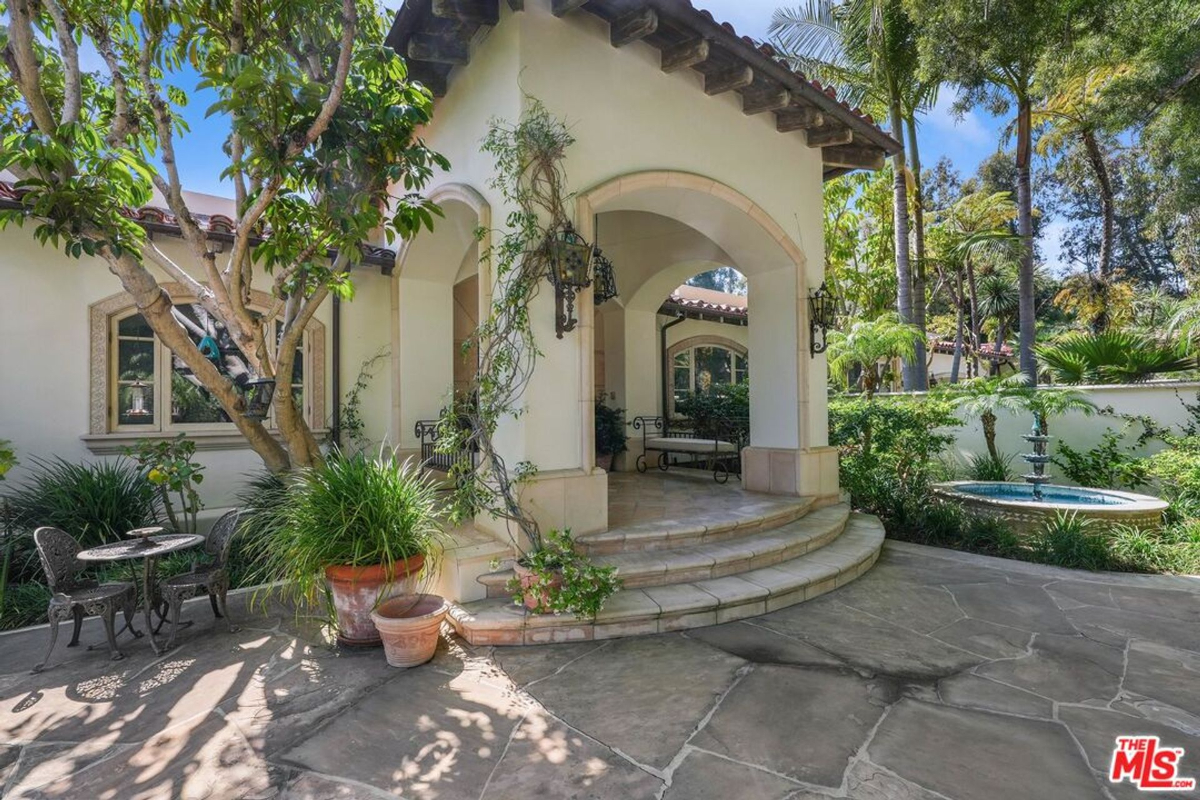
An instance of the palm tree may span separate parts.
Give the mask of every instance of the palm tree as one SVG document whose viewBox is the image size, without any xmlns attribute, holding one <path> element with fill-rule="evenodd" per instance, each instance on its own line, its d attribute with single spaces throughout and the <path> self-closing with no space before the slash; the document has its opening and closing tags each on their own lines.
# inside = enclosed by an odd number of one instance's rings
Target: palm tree
<svg viewBox="0 0 1200 800">
<path fill-rule="evenodd" d="M 988 274 L 979 279 L 978 292 L 979 312 L 983 319 L 995 320 L 994 352 L 998 355 L 1006 340 L 1011 323 L 1017 319 L 1019 308 L 1019 290 L 1015 276 L 1006 269 L 1001 269 Z"/>
<path fill-rule="evenodd" d="M 988 453 L 994 463 L 1001 463 L 1001 458 L 996 446 L 996 427 L 998 412 L 1003 410 L 1014 413 L 1026 407 L 1020 395 L 1024 381 L 1010 378 L 982 377 L 965 382 L 956 387 L 954 401 L 955 405 L 966 413 L 980 418 Z"/>
<path fill-rule="evenodd" d="M 1187 354 L 1185 346 L 1170 342 L 1164 343 L 1134 332 L 1120 329 L 1110 329 L 1101 333 L 1074 333 L 1065 335 L 1055 343 L 1038 347 L 1036 353 L 1056 382 L 1071 384 L 1095 383 L 1108 384 L 1141 382 L 1161 374 L 1193 371 L 1198 368 L 1197 359 Z"/>
<path fill-rule="evenodd" d="M 1094 403 L 1078 390 L 1056 387 L 1039 387 L 1030 384 L 1023 372 L 1018 375 L 1020 388 L 1013 390 L 1021 408 L 1032 414 L 1035 420 L 1035 429 L 1045 436 L 1049 434 L 1048 421 L 1050 417 L 1062 415 L 1074 411 L 1089 417 L 1098 410 Z"/>
<path fill-rule="evenodd" d="M 862 371 L 859 381 L 867 399 L 871 399 L 879 387 L 879 362 L 898 358 L 913 358 L 918 343 L 925 339 L 915 326 L 900 321 L 897 315 L 889 313 L 872 320 L 854 322 L 848 331 L 831 331 L 828 336 L 828 356 L 830 370 L 841 377 L 844 382 L 849 383 L 849 377 L 856 368 Z"/>
<path fill-rule="evenodd" d="M 1044 99 L 1032 115 L 1033 125 L 1044 124 L 1036 149 L 1044 154 L 1063 150 L 1070 142 L 1077 141 L 1082 145 L 1088 163 L 1094 174 L 1101 205 L 1102 224 L 1100 247 L 1097 267 L 1098 287 L 1103 301 L 1110 280 L 1115 221 L 1114 190 L 1099 138 L 1102 121 L 1099 101 L 1106 86 L 1128 69 L 1108 66 L 1082 70 L 1066 70 L 1055 92 Z M 1110 321 L 1102 303 L 1102 309 L 1094 321 L 1094 329 L 1098 332 L 1107 328 Z"/>
<path fill-rule="evenodd" d="M 904 385 L 906 390 L 924 390 L 928 386 L 924 336 L 924 280 L 919 281 L 922 295 L 914 298 L 914 273 L 911 260 L 906 157 L 904 147 L 906 116 L 912 116 L 932 103 L 938 82 L 918 79 L 917 27 L 899 0 L 807 0 L 807 5 L 776 10 L 769 29 L 773 44 L 796 68 L 822 80 L 848 89 L 843 99 L 852 104 L 880 110 L 890 119 L 892 134 L 903 145 L 893 158 L 893 206 L 898 315 L 902 323 L 920 322 L 921 338 L 911 356 L 904 358 Z M 923 250 L 923 230 L 918 237 Z M 922 305 L 918 314 L 914 302 Z"/>
</svg>

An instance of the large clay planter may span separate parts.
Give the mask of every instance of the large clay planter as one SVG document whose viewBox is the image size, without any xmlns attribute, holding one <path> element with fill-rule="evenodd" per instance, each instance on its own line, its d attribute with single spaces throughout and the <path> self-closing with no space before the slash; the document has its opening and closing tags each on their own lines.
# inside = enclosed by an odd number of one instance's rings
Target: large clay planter
<svg viewBox="0 0 1200 800">
<path fill-rule="evenodd" d="M 421 594 L 396 596 L 379 605 L 371 614 L 371 618 L 381 637 L 388 663 L 394 667 L 407 668 L 420 665 L 433 658 L 438 644 L 441 625 L 447 613 L 448 603 L 438 595 Z"/>
<path fill-rule="evenodd" d="M 549 599 L 546 595 L 546 590 L 536 591 L 530 589 L 537 580 L 536 574 L 519 563 L 514 563 L 514 571 L 520 582 L 524 604 L 529 610 L 535 613 L 540 613 L 550 610 L 546 607 Z M 562 580 L 561 573 L 556 573 L 549 583 L 554 588 L 561 588 Z"/>
<path fill-rule="evenodd" d="M 416 574 L 422 569 L 425 560 L 423 555 L 417 555 L 395 564 L 390 584 L 383 564 L 359 567 L 339 565 L 326 567 L 325 575 L 331 589 L 338 628 L 337 640 L 340 644 L 353 647 L 372 647 L 381 645 L 380 636 L 371 618 L 371 612 L 383 601 L 406 592 L 409 588 L 405 579 Z"/>
</svg>

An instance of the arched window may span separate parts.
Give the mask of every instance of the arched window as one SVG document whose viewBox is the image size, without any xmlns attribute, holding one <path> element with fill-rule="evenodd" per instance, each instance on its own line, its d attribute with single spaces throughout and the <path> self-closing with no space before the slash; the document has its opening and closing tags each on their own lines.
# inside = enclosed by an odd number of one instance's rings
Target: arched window
<svg viewBox="0 0 1200 800">
<path fill-rule="evenodd" d="M 240 446 L 240 435 L 220 405 L 186 365 L 159 341 L 142 315 L 134 308 L 127 293 L 106 299 L 92 306 L 92 398 L 90 436 L 84 438 L 94 452 L 119 452 L 124 441 L 133 436 L 175 435 L 183 431 L 198 436 L 198 446 L 219 447 Z M 232 343 L 223 325 L 191 298 L 168 290 L 175 300 L 174 314 L 199 348 L 224 373 L 236 381 L 248 371 L 242 355 Z M 291 391 L 309 425 L 317 429 L 323 422 L 324 326 L 313 320 L 298 347 Z M 276 319 L 265 333 L 268 344 L 277 341 L 282 328 Z M 255 305 L 265 308 L 269 298 L 262 294 Z M 269 418 L 267 427 L 274 427 L 274 418 Z"/>
<path fill-rule="evenodd" d="M 748 353 L 745 347 L 733 341 L 719 337 L 694 337 L 678 343 L 668 350 L 672 373 L 672 386 L 670 415 L 674 415 L 674 406 L 677 401 L 692 393 L 706 391 L 716 387 L 743 383 L 749 379 Z"/>
</svg>

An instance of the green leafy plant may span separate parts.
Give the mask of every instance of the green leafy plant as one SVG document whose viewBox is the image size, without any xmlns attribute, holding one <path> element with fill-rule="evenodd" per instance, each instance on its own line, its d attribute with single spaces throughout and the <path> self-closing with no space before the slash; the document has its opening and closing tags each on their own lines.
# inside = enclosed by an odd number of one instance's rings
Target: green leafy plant
<svg viewBox="0 0 1200 800">
<path fill-rule="evenodd" d="M 528 597 L 537 598 L 536 613 L 571 613 L 582 619 L 593 619 L 602 608 L 607 599 L 621 587 L 621 581 L 616 574 L 616 567 L 599 567 L 578 553 L 569 529 L 548 531 L 542 547 L 529 553 L 518 562 L 532 573 L 532 579 L 526 587 L 518 576 L 511 577 L 506 587 L 513 595 L 514 604 L 523 605 Z"/>
<path fill-rule="evenodd" d="M 856 321 L 845 331 L 835 330 L 829 332 L 827 354 L 830 372 L 848 385 L 854 372 L 859 374 L 858 383 L 866 397 L 871 398 L 880 387 L 878 367 L 880 362 L 887 363 L 897 357 L 908 361 L 913 358 L 918 345 L 923 342 L 923 335 L 917 327 L 901 322 L 895 314 L 885 313 L 874 319 Z"/>
<path fill-rule="evenodd" d="M 326 596 L 325 567 L 338 565 L 357 566 L 383 565 L 390 575 L 395 563 L 420 554 L 432 559 L 440 539 L 435 486 L 410 461 L 398 466 L 386 458 L 374 458 L 361 454 L 343 455 L 335 451 L 322 465 L 301 471 L 281 490 L 278 484 L 260 482 L 255 507 L 249 509 L 249 527 L 245 532 L 247 553 L 254 563 L 257 583 L 280 584 L 277 591 L 300 607 L 320 605 Z M 268 597 L 273 591 L 269 588 L 260 593 L 260 598 Z M 266 508 L 266 503 L 278 503 L 277 511 Z"/>
<path fill-rule="evenodd" d="M 475 352 L 477 367 L 462 396 L 445 408 L 438 421 L 438 449 L 445 454 L 472 453 L 475 459 L 459 459 L 449 473 L 456 487 L 451 497 L 450 518 L 452 525 L 482 513 L 503 522 L 520 559 L 536 558 L 547 547 L 553 554 L 560 548 L 543 534 L 535 518 L 520 504 L 519 487 L 536 476 L 537 465 L 525 461 L 510 466 L 494 442 L 501 421 L 522 415 L 522 399 L 541 353 L 535 340 L 529 309 L 555 263 L 557 234 L 568 225 L 566 179 L 562 161 L 574 138 L 567 127 L 534 98 L 527 98 L 527 109 L 516 124 L 492 119 L 482 149 L 494 159 L 496 171 L 492 184 L 512 207 L 505 229 L 485 256 L 493 265 L 496 286 L 490 311 L 463 345 L 464 352 Z M 609 592 L 616 590 L 608 581 L 594 583 L 580 556 L 579 566 L 563 570 L 563 582 L 584 581 L 579 591 L 592 592 L 594 585 Z"/>
<path fill-rule="evenodd" d="M 15 465 L 19 463 L 16 457 L 16 452 L 10 441 L 6 439 L 0 439 L 0 481 L 4 480 L 6 473 L 10 471 Z"/>
<path fill-rule="evenodd" d="M 627 450 L 625 419 L 625 409 L 608 406 L 603 399 L 597 399 L 595 406 L 595 445 L 597 453 L 603 455 L 619 455 Z"/>
<path fill-rule="evenodd" d="M 1093 383 L 1100 384 L 1141 382 L 1162 374 L 1195 371 L 1198 367 L 1197 359 L 1188 353 L 1185 345 L 1168 342 L 1164 343 L 1129 330 L 1112 328 L 1099 333 L 1069 333 L 1054 343 L 1036 347 L 1037 356 L 1056 381 L 1069 384 Z"/>
<path fill-rule="evenodd" d="M 1035 536 L 1032 547 L 1039 561 L 1054 565 L 1094 570 L 1106 570 L 1110 563 L 1107 546 L 1102 528 L 1094 518 L 1085 517 L 1073 512 L 1059 512 Z"/>
<path fill-rule="evenodd" d="M 950 391 L 955 405 L 964 412 L 973 416 L 979 416 L 988 453 L 993 462 L 999 462 L 1000 456 L 996 446 L 996 426 L 998 413 L 1002 411 L 1013 413 L 1023 408 L 1019 393 L 1024 382 L 1010 378 L 989 377 L 973 379 L 953 386 Z"/>
<path fill-rule="evenodd" d="M 1101 443 L 1087 450 L 1077 450 L 1064 441 L 1058 444 L 1052 461 L 1061 471 L 1065 477 L 1081 486 L 1099 488 L 1136 490 L 1149 482 L 1149 463 L 1144 459 L 1135 457 L 1129 449 L 1123 446 L 1124 434 L 1108 428 L 1102 436 Z"/>
<path fill-rule="evenodd" d="M 157 519 L 161 495 L 146 478 L 145 472 L 133 462 L 123 458 L 88 464 L 74 464 L 59 458 L 47 461 L 34 458 L 31 474 L 22 487 L 9 494 L 13 525 L 20 530 L 31 531 L 40 526 L 48 525 L 63 529 L 87 547 L 118 540 L 129 530 L 154 523 Z"/>
<path fill-rule="evenodd" d="M 193 534 L 197 533 L 197 516 L 203 505 L 197 488 L 203 481 L 204 466 L 193 461 L 196 449 L 195 443 L 182 433 L 172 439 L 164 440 L 141 439 L 133 448 L 127 448 L 126 452 L 145 472 L 146 478 L 159 492 L 163 508 L 171 526 L 175 531 Z"/>
<path fill-rule="evenodd" d="M 1200 437 L 1167 437 L 1168 447 L 1156 453 L 1148 458 L 1148 473 L 1157 481 L 1161 495 L 1173 504 L 1200 505 Z"/>
<path fill-rule="evenodd" d="M 998 454 L 995 458 L 990 454 L 971 454 L 968 459 L 968 465 L 967 472 L 969 479 L 977 481 L 1012 481 L 1015 474 L 1012 467 L 1013 455 Z"/>
</svg>

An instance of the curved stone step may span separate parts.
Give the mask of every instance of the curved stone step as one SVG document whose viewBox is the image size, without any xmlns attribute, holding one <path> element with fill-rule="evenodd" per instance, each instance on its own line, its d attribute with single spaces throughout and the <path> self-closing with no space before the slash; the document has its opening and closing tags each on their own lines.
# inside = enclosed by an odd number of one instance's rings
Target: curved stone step
<svg viewBox="0 0 1200 800">
<path fill-rule="evenodd" d="M 506 600 L 495 598 L 451 607 L 450 618 L 458 633 L 472 644 L 514 645 L 601 639 L 682 630 L 738 620 L 781 609 L 825 593 L 852 580 L 867 571 L 877 559 L 885 537 L 881 523 L 870 515 L 852 514 L 840 536 L 824 547 L 775 565 L 728 576 L 692 582 L 642 588 L 624 589 L 612 597 L 594 620 L 581 621 L 571 616 L 534 615 Z"/>
<path fill-rule="evenodd" d="M 781 526 L 804 516 L 814 502 L 814 498 L 786 498 L 761 495 L 752 502 L 733 505 L 729 508 L 690 516 L 685 518 L 651 520 L 613 528 L 609 530 L 579 537 L 577 543 L 581 552 L 593 556 L 635 551 L 649 551 L 680 548 L 742 537 Z"/>
<path fill-rule="evenodd" d="M 626 589 L 668 585 L 721 577 L 777 564 L 822 547 L 835 539 L 842 531 L 850 512 L 848 505 L 840 504 L 821 509 L 778 527 L 732 539 L 667 550 L 632 551 L 590 557 L 599 566 L 615 566 Z M 482 575 L 478 580 L 486 587 L 487 597 L 505 597 L 509 595 L 507 584 L 513 573 L 511 569 Z"/>
</svg>

